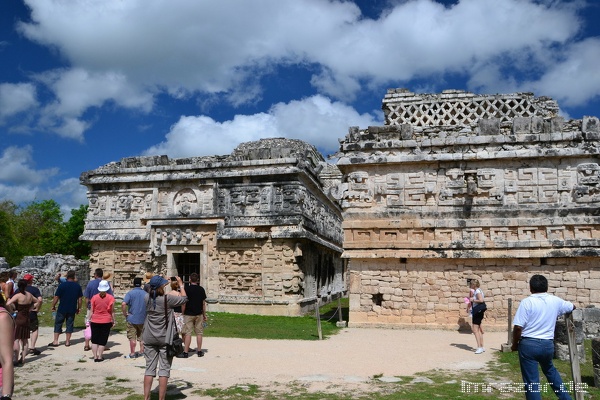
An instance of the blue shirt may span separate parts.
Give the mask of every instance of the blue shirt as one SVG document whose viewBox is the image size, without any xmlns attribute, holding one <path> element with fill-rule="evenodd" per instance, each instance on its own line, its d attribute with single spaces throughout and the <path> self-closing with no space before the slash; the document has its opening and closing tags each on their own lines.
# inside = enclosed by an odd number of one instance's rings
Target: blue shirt
<svg viewBox="0 0 600 400">
<path fill-rule="evenodd" d="M 58 297 L 60 301 L 57 310 L 57 312 L 64 315 L 69 314 L 75 315 L 77 308 L 78 299 L 83 296 L 81 286 L 77 282 L 73 281 L 67 281 L 59 285 L 54 295 Z"/>
<path fill-rule="evenodd" d="M 126 294 L 122 302 L 128 305 L 128 311 L 127 322 L 134 324 L 143 324 L 145 320 L 146 316 L 146 306 L 145 297 L 147 294 L 145 290 L 141 287 L 137 287 L 126 293 Z"/>
<path fill-rule="evenodd" d="M 91 280 L 86 287 L 86 288 L 83 295 L 86 297 L 87 301 L 87 309 L 89 310 L 91 307 L 91 298 L 95 295 L 99 293 L 98 286 L 102 279 L 100 278 L 96 278 L 92 280 Z M 107 291 L 108 294 L 113 295 L 113 292 L 111 288 Z"/>
</svg>

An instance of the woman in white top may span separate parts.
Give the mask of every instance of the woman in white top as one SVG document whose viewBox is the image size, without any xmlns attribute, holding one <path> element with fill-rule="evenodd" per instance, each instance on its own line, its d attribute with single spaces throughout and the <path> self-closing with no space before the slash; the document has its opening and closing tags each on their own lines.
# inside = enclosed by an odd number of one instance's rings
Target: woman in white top
<svg viewBox="0 0 600 400">
<path fill-rule="evenodd" d="M 484 315 L 486 307 L 484 300 L 484 296 L 483 292 L 480 288 L 480 283 L 477 279 L 471 280 L 471 287 L 474 291 L 473 296 L 471 299 L 472 307 L 472 331 L 475 336 L 477 344 L 477 348 L 475 351 L 476 354 L 480 354 L 485 351 L 483 341 L 483 332 L 481 325 Z"/>
</svg>

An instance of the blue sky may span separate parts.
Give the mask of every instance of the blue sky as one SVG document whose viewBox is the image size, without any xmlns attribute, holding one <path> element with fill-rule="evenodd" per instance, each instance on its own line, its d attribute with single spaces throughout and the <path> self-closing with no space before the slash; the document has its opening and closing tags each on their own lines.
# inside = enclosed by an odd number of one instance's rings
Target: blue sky
<svg viewBox="0 0 600 400">
<path fill-rule="evenodd" d="M 4 0 L 0 2 L 0 200 L 11 200 L 19 204 L 54 198 L 68 217 L 71 209 L 87 203 L 85 188 L 78 183 L 80 173 L 129 156 L 159 154 L 180 157 L 230 153 L 239 143 L 266 137 L 285 137 L 307 140 L 325 155 L 334 153 L 350 126 L 382 125 L 381 100 L 388 88 L 404 87 L 416 92 L 436 93 L 446 89 L 461 89 L 483 94 L 526 91 L 556 99 L 567 119 L 600 114 L 600 2 L 544 0 L 472 0 L 450 1 L 418 0 L 363 1 L 311 0 L 126 0 Z"/>
</svg>

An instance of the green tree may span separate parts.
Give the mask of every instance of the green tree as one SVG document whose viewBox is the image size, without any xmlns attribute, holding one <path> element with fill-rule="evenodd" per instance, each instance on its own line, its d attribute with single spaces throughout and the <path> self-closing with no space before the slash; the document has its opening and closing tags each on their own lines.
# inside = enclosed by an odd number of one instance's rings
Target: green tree
<svg viewBox="0 0 600 400">
<path fill-rule="evenodd" d="M 27 256 L 38 255 L 55 252 L 64 243 L 63 232 L 63 215 L 57 202 L 53 200 L 46 200 L 38 202 L 31 202 L 19 213 L 18 232 L 19 245 L 23 254 Z"/>
<path fill-rule="evenodd" d="M 17 239 L 14 230 L 17 206 L 13 203 L 9 201 L 0 202 L 0 256 L 5 258 L 10 265 L 17 265 L 20 261 L 20 257 Z"/>
<path fill-rule="evenodd" d="M 91 251 L 91 247 L 90 243 L 79 240 L 79 236 L 83 233 L 85 225 L 85 219 L 87 215 L 88 207 L 87 205 L 82 205 L 77 209 L 72 209 L 70 219 L 64 223 L 63 230 L 63 235 L 64 241 L 60 249 L 60 253 L 73 255 L 79 259 L 87 259 Z"/>
</svg>

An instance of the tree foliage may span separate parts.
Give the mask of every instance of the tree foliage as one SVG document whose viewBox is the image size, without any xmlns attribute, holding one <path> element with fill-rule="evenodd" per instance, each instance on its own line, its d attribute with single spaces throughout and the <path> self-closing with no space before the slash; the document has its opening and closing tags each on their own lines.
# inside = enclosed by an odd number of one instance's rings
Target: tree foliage
<svg viewBox="0 0 600 400">
<path fill-rule="evenodd" d="M 0 202 L 0 257 L 4 257 L 11 266 L 19 265 L 24 256 L 43 255 L 49 253 L 71 254 L 78 258 L 87 258 L 90 252 L 90 243 L 79 241 L 79 237 L 83 232 L 85 219 L 87 212 L 87 206 L 82 205 L 77 209 L 72 210 L 70 219 L 66 221 L 58 203 L 53 200 L 46 200 L 37 202 L 32 202 L 22 207 L 17 206 L 12 202 L 8 201 Z"/>
</svg>

